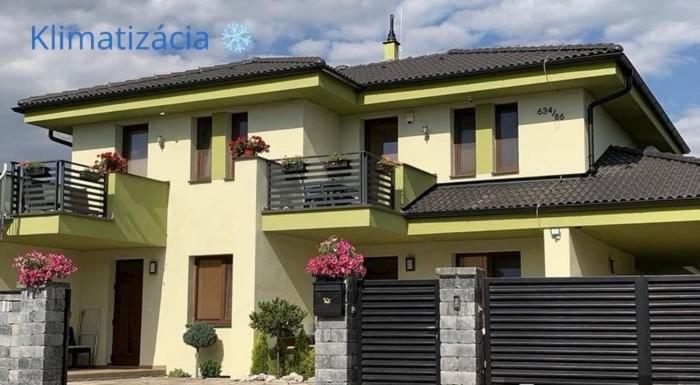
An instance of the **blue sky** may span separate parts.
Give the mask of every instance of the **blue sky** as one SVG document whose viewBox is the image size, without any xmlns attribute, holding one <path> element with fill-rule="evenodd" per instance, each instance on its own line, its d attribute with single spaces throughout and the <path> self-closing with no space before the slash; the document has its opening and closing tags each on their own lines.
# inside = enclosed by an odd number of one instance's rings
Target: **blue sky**
<svg viewBox="0 0 700 385">
<path fill-rule="evenodd" d="M 625 51 L 684 136 L 694 154 L 700 154 L 700 74 L 698 67 L 700 49 L 700 1 L 665 0 L 661 8 L 657 0 L 550 0 L 546 2 L 531 0 L 389 0 L 381 1 L 359 0 L 260 0 L 251 2 L 223 0 L 192 2 L 188 0 L 140 0 L 106 1 L 84 0 L 17 2 L 9 0 L 0 0 L 0 151 L 0 161 L 69 157 L 68 150 L 47 140 L 45 130 L 22 123 L 21 115 L 10 111 L 18 99 L 29 96 L 239 60 L 249 56 L 285 55 L 322 56 L 332 65 L 380 61 L 382 54 L 381 42 L 386 36 L 388 14 L 395 14 L 404 57 L 428 54 L 454 48 L 597 42 L 614 42 L 625 46 Z M 84 31 L 113 31 L 118 27 L 134 26 L 134 30 L 154 30 L 162 23 L 168 31 L 184 30 L 188 24 L 194 31 L 205 29 L 211 34 L 210 49 L 206 51 L 107 51 L 31 51 L 31 25 L 64 25 Z M 243 55 L 226 52 L 217 38 L 225 26 L 233 21 L 250 27 L 254 46 Z"/>
</svg>

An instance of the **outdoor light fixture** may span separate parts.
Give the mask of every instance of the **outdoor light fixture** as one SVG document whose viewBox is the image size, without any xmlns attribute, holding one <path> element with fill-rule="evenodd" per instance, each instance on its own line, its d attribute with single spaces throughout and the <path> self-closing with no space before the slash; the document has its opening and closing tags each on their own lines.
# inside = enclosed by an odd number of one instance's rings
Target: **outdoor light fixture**
<svg viewBox="0 0 700 385">
<path fill-rule="evenodd" d="M 157 139 L 157 142 L 161 150 L 163 150 L 165 145 L 165 140 L 163 136 L 162 135 L 158 135 L 156 139 Z"/>
<path fill-rule="evenodd" d="M 553 239 L 557 240 L 557 241 L 561 239 L 561 229 L 557 228 L 551 228 L 550 230 L 550 234 Z"/>
<path fill-rule="evenodd" d="M 153 260 L 151 261 L 149 261 L 149 273 L 150 275 L 154 275 L 157 274 L 158 267 L 157 266 L 157 261 Z"/>
<path fill-rule="evenodd" d="M 414 112 L 407 112 L 406 115 L 406 120 L 407 124 L 413 124 L 415 120 L 415 116 Z"/>
<path fill-rule="evenodd" d="M 415 271 L 415 256 L 412 256 L 412 255 L 405 258 L 405 267 L 406 271 Z"/>
<path fill-rule="evenodd" d="M 428 125 L 424 125 L 422 128 L 423 133 L 425 141 L 428 142 L 430 138 L 430 129 Z"/>
<path fill-rule="evenodd" d="M 455 295 L 453 298 L 453 308 L 455 311 L 459 311 L 461 308 L 461 301 L 459 296 Z"/>
</svg>

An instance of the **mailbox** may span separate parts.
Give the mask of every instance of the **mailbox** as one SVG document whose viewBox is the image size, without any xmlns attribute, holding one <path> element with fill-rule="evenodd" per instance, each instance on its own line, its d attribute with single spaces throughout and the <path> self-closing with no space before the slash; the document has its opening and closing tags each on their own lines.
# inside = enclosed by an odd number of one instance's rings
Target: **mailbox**
<svg viewBox="0 0 700 385">
<path fill-rule="evenodd" d="M 345 283 L 341 280 L 317 280 L 314 284 L 314 315 L 325 317 L 339 317 L 344 315 L 345 289 Z"/>
</svg>

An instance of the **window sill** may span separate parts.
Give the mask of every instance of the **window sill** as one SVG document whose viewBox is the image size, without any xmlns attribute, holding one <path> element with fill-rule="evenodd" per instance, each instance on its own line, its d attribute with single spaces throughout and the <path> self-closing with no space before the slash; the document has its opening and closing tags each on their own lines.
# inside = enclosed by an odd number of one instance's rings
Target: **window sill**
<svg viewBox="0 0 700 385">
<path fill-rule="evenodd" d="M 208 180 L 191 180 L 187 182 L 191 185 L 198 184 L 202 184 L 211 183 L 211 179 L 206 179 Z"/>
<path fill-rule="evenodd" d="M 203 320 L 196 320 L 191 323 L 205 323 L 214 328 L 231 328 L 232 323 L 230 321 L 224 322 L 215 322 Z"/>
<path fill-rule="evenodd" d="M 520 170 L 516 169 L 514 170 L 507 170 L 493 171 L 492 174 L 494 176 L 505 175 L 509 175 L 518 174 Z"/>
<path fill-rule="evenodd" d="M 476 173 L 471 173 L 467 174 L 456 174 L 450 175 L 450 179 L 463 179 L 474 178 L 476 177 Z"/>
</svg>

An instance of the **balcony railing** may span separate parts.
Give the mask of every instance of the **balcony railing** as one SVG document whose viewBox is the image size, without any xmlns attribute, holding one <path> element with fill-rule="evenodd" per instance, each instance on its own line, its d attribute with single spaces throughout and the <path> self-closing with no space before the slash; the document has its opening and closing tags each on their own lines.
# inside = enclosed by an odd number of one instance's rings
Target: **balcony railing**
<svg viewBox="0 0 700 385">
<path fill-rule="evenodd" d="M 302 158 L 302 162 L 289 167 L 283 167 L 283 160 L 273 160 L 268 162 L 268 199 L 267 210 L 274 211 L 301 209 L 312 209 L 358 205 L 371 205 L 393 209 L 394 205 L 394 170 L 390 168 L 383 168 L 378 163 L 381 157 L 367 152 L 344 154 L 340 157 L 320 156 Z"/>
<path fill-rule="evenodd" d="M 101 217 L 107 217 L 107 178 L 103 175 L 92 172 L 90 167 L 63 160 L 43 162 L 26 167 L 16 162 L 11 163 L 11 207 L 13 216 L 29 214 L 56 213 L 64 212 Z"/>
</svg>

